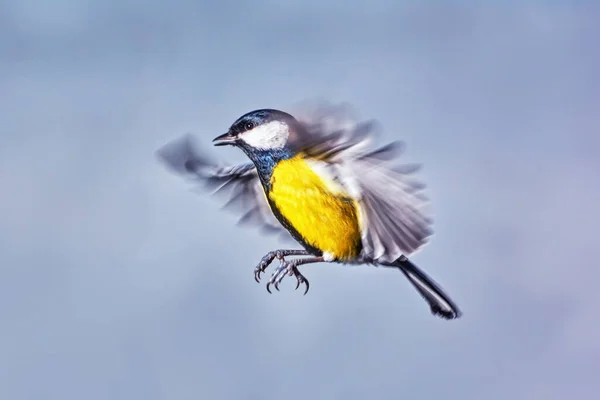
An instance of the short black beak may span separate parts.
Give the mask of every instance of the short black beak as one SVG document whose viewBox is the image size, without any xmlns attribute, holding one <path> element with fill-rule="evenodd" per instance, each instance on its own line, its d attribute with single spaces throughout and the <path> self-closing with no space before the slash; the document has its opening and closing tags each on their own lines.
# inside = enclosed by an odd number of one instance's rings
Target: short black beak
<svg viewBox="0 0 600 400">
<path fill-rule="evenodd" d="M 220 135 L 214 139 L 213 140 L 214 146 L 218 146 L 233 145 L 237 142 L 237 137 L 229 132 L 226 133 L 221 135 Z"/>
</svg>

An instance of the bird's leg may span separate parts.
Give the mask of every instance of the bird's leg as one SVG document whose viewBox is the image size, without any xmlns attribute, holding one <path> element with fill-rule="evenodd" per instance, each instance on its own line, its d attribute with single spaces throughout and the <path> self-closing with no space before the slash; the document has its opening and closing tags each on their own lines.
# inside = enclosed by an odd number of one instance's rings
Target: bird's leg
<svg viewBox="0 0 600 400">
<path fill-rule="evenodd" d="M 258 282 L 260 282 L 261 275 L 272 262 L 276 257 L 281 263 L 285 262 L 284 257 L 289 256 L 295 256 L 310 255 L 309 251 L 303 250 L 274 250 L 276 251 L 271 251 L 264 256 L 254 270 L 255 280 Z"/>
<path fill-rule="evenodd" d="M 278 286 L 287 274 L 296 276 L 297 281 L 296 290 L 302 282 L 306 287 L 304 294 L 308 293 L 309 287 L 309 281 L 298 271 L 297 266 L 305 264 L 323 262 L 324 258 L 320 255 L 319 257 L 315 257 L 303 259 L 297 259 L 290 261 L 282 261 L 281 263 L 272 275 L 266 287 L 268 292 L 271 293 L 270 288 L 271 283 L 278 290 Z"/>
</svg>

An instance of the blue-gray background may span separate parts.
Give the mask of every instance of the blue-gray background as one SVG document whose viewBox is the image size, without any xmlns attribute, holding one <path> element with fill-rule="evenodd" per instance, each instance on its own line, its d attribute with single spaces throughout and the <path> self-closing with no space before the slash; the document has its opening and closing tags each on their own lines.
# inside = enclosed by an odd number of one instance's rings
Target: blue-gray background
<svg viewBox="0 0 600 400">
<path fill-rule="evenodd" d="M 367 398 L 538 399 L 591 398 L 600 391 L 600 303 L 597 235 L 600 174 L 600 81 L 600 6 L 583 1 L 499 5 L 492 2 L 303 1 L 205 2 L 11 0 L 0 2 L 0 397 L 4 399 L 339 399 Z M 166 171 L 154 158 L 154 149 L 186 132 L 193 132 L 216 157 L 232 161 L 244 160 L 234 149 L 212 149 L 209 142 L 243 112 L 262 107 L 284 108 L 316 95 L 353 104 L 364 117 L 377 117 L 385 127 L 385 139 L 399 138 L 408 142 L 406 160 L 421 162 L 436 214 L 436 236 L 414 259 L 451 293 L 465 312 L 462 320 L 447 322 L 432 317 L 423 301 L 396 270 L 318 265 L 304 269 L 313 286 L 305 298 L 287 281 L 282 292 L 271 296 L 252 279 L 252 269 L 263 253 L 282 243 L 235 226 L 235 216 L 220 211 L 216 199 L 193 193 L 185 182 Z"/>
</svg>

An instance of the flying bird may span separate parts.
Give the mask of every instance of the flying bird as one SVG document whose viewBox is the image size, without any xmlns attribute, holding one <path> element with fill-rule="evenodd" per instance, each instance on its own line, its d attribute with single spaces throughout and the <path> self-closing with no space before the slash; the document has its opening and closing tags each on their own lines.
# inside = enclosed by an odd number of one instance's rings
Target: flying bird
<svg viewBox="0 0 600 400">
<path fill-rule="evenodd" d="M 239 165 L 218 165 L 199 151 L 190 134 L 168 144 L 157 151 L 157 155 L 172 171 L 191 177 L 217 193 L 229 193 L 228 207 L 237 207 L 242 216 L 239 222 L 258 224 L 266 231 L 289 236 L 301 245 L 303 249 L 282 249 L 271 251 L 262 258 L 254 270 L 255 280 L 259 282 L 262 275 L 276 258 L 279 263 L 265 285 L 269 293 L 272 286 L 279 290 L 278 286 L 286 276 L 294 276 L 298 287 L 303 284 L 307 294 L 310 284 L 298 267 L 311 263 L 363 264 L 396 268 L 401 271 L 429 305 L 432 313 L 447 320 L 461 317 L 461 310 L 435 281 L 407 258 L 422 247 L 432 234 L 432 219 L 424 210 L 429 201 L 423 194 L 424 185 L 412 177 L 420 165 L 393 163 L 403 149 L 403 142 L 396 141 L 375 149 L 369 148 L 379 127 L 374 120 L 358 121 L 349 115 L 347 106 L 319 105 L 303 119 L 277 109 L 260 109 L 249 112 L 238 118 L 227 131 L 213 140 L 215 146 L 235 146 L 245 154 L 251 162 Z"/>
</svg>

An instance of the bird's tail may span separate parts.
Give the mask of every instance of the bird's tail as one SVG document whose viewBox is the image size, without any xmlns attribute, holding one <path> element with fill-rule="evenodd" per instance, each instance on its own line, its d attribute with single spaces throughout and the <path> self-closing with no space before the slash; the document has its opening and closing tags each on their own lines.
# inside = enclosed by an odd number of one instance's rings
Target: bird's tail
<svg viewBox="0 0 600 400">
<path fill-rule="evenodd" d="M 398 268 L 406 277 L 426 301 L 429 305 L 432 313 L 445 319 L 455 319 L 460 317 L 462 313 L 458 307 L 443 290 L 437 283 L 418 267 L 414 264 L 405 256 L 402 256 L 395 261 L 390 263 L 380 264 L 386 266 Z"/>
</svg>

